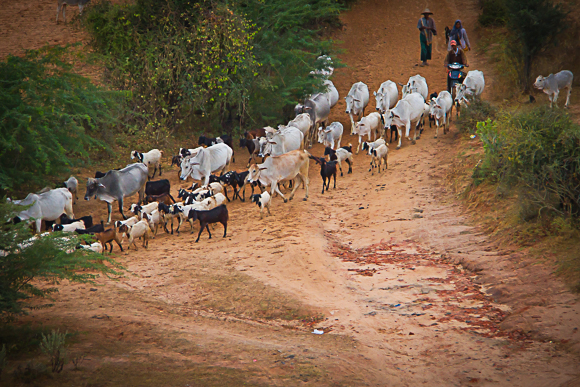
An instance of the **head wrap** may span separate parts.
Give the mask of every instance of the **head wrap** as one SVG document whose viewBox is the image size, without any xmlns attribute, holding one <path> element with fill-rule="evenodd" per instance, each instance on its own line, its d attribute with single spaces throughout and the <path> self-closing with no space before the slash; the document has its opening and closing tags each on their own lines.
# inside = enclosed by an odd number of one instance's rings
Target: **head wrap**
<svg viewBox="0 0 580 387">
<path fill-rule="evenodd" d="M 450 32 L 450 38 L 455 40 L 459 41 L 461 37 L 461 30 L 463 29 L 462 24 L 460 19 L 456 20 L 451 31 Z M 459 21 L 461 27 L 457 28 L 456 25 Z"/>
</svg>

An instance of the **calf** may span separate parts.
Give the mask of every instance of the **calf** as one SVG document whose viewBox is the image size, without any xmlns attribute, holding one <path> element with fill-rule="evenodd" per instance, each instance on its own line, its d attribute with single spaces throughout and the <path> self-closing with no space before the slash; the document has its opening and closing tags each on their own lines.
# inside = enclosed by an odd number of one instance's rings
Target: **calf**
<svg viewBox="0 0 580 387">
<path fill-rule="evenodd" d="M 91 234 L 99 233 L 104 231 L 104 223 L 102 220 L 101 223 L 85 229 L 76 229 L 75 232 L 80 235 Z"/>
<path fill-rule="evenodd" d="M 103 248 L 100 242 L 95 242 L 90 245 L 80 245 L 76 248 L 81 248 L 83 249 L 90 250 L 97 253 L 101 253 L 103 252 Z"/>
<path fill-rule="evenodd" d="M 310 159 L 312 159 L 321 166 L 321 171 L 320 173 L 323 180 L 322 193 L 324 195 L 325 185 L 326 183 L 326 189 L 328 192 L 330 182 L 332 175 L 334 178 L 334 189 L 336 189 L 336 177 L 337 171 L 336 167 L 337 165 L 337 161 L 326 161 L 326 159 L 322 157 L 309 156 Z"/>
<path fill-rule="evenodd" d="M 336 151 L 329 147 L 326 146 L 324 155 L 326 156 L 328 155 L 330 161 L 337 161 L 339 168 L 341 172 L 341 176 L 343 176 L 343 172 L 341 166 L 341 164 L 344 160 L 349 166 L 348 174 L 352 173 L 353 156 L 352 153 L 352 144 L 347 145 L 336 150 Z"/>
<path fill-rule="evenodd" d="M 62 214 L 59 219 L 60 219 L 60 223 L 63 225 L 69 224 L 80 221 L 83 221 L 86 228 L 89 228 L 93 226 L 93 221 L 92 216 L 88 215 L 89 216 L 84 216 L 80 218 L 76 219 L 72 219 L 68 218 L 65 214 Z"/>
<path fill-rule="evenodd" d="M 150 203 L 154 202 L 163 203 L 169 205 L 175 203 L 175 199 L 168 193 L 164 193 L 160 195 L 148 195 L 144 198 L 146 203 Z"/>
<path fill-rule="evenodd" d="M 123 252 L 122 242 L 121 237 L 122 239 L 122 234 L 117 233 L 115 226 L 113 228 L 105 230 L 104 232 L 96 233 L 95 236 L 101 244 L 104 251 L 107 251 L 106 246 L 107 242 L 110 246 L 110 250 L 109 253 L 112 253 L 113 246 L 111 241 L 115 241 L 121 250 Z M 130 227 L 124 225 L 121 227 Z"/>
<path fill-rule="evenodd" d="M 380 170 L 383 159 L 385 163 L 385 171 L 388 167 L 388 148 L 386 144 L 384 144 L 372 150 L 372 159 L 370 164 L 371 168 L 369 170 L 374 174 L 373 168 L 377 167 L 377 161 L 378 163 L 378 171 L 380 174 Z"/>
<path fill-rule="evenodd" d="M 192 221 L 199 220 L 200 224 L 200 230 L 197 238 L 195 242 L 197 243 L 204 228 L 206 228 L 209 235 L 209 239 L 211 239 L 211 233 L 209 229 L 209 224 L 217 223 L 221 223 L 224 227 L 224 233 L 223 237 L 225 238 L 227 233 L 227 224 L 229 217 L 227 208 L 224 204 L 217 207 L 208 211 L 202 211 L 191 209 L 188 214 L 188 218 Z"/>
<path fill-rule="evenodd" d="M 261 194 L 252 194 L 251 196 L 251 200 L 252 202 L 257 204 L 260 209 L 260 219 L 264 218 L 263 217 L 263 213 L 265 207 L 268 211 L 268 215 L 271 215 L 270 208 L 270 204 L 271 198 L 270 194 L 266 191 Z"/>
<path fill-rule="evenodd" d="M 560 89 L 567 88 L 567 97 L 565 107 L 569 106 L 571 92 L 573 80 L 573 73 L 567 70 L 563 70 L 555 74 L 550 74 L 548 77 L 538 76 L 533 86 L 543 91 L 548 95 L 550 102 L 550 109 L 556 103 L 560 90 Z"/>
<path fill-rule="evenodd" d="M 150 237 L 150 227 L 148 221 L 144 219 L 131 226 L 124 225 L 120 227 L 119 231 L 125 234 L 128 238 L 128 245 L 127 249 L 129 249 L 132 244 L 137 252 L 138 248 L 135 242 L 136 239 L 141 238 L 143 239 L 143 247 L 146 248 L 148 247 L 148 241 Z"/>
</svg>

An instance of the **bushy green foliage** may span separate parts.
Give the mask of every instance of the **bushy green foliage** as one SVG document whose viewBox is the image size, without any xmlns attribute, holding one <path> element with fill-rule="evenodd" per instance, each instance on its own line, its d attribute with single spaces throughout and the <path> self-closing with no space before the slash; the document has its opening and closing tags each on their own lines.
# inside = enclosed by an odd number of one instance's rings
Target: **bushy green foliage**
<svg viewBox="0 0 580 387">
<path fill-rule="evenodd" d="M 538 108 L 531 111 L 514 115 L 503 115 L 497 121 L 488 120 L 477 125 L 477 133 L 484 144 L 485 154 L 482 162 L 474 172 L 474 179 L 492 179 L 511 187 L 518 187 L 526 200 L 526 208 L 522 208 L 527 214 L 533 207 L 536 217 L 544 214 L 557 214 L 575 218 L 580 217 L 580 126 L 572 122 L 568 114 L 556 109 Z M 525 215 L 526 220 L 532 219 L 531 215 Z"/>
<path fill-rule="evenodd" d="M 505 52 L 504 62 L 510 66 L 517 65 L 520 80 L 519 83 L 526 93 L 531 91 L 531 77 L 532 65 L 541 53 L 551 46 L 557 43 L 557 38 L 568 26 L 566 19 L 568 13 L 560 2 L 555 2 L 551 0 L 482 0 L 481 5 L 482 12 L 479 17 L 480 24 L 487 26 L 505 26 L 505 30 L 502 30 L 500 49 Z"/>
<path fill-rule="evenodd" d="M 482 25 L 486 27 L 493 26 L 501 26 L 505 25 L 508 15 L 508 11 L 506 3 L 506 0 L 481 0 L 480 2 L 481 12 L 478 18 L 478 22 Z"/>
<path fill-rule="evenodd" d="M 317 56 L 329 49 L 330 43 L 321 41 L 316 34 L 316 26 L 337 21 L 340 4 L 330 0 L 308 1 L 304 0 L 268 1 L 251 0 L 235 2 L 216 0 L 187 1 L 183 0 L 170 0 L 163 2 L 152 0 L 138 0 L 132 4 L 118 5 L 105 0 L 95 3 L 86 10 L 83 23 L 92 38 L 92 44 L 98 52 L 104 55 L 109 79 L 116 87 L 133 91 L 134 110 L 150 114 L 152 120 L 142 124 L 150 132 L 166 135 L 179 126 L 189 127 L 203 125 L 200 129 L 232 132 L 245 125 L 261 124 L 274 119 L 281 119 L 302 96 L 320 87 L 321 80 L 308 76 Z"/>
<path fill-rule="evenodd" d="M 66 239 L 62 233 L 52 233 L 42 236 L 32 236 L 28 224 L 24 222 L 14 224 L 7 222 L 15 216 L 23 208 L 0 200 L 0 219 L 2 223 L 0 235 L 0 320 L 11 319 L 14 315 L 24 313 L 27 306 L 25 303 L 33 297 L 48 297 L 53 293 L 58 291 L 57 284 L 62 280 L 85 283 L 93 281 L 101 273 L 106 275 L 117 274 L 120 267 L 111 258 L 82 249 L 75 249 L 86 236 L 80 237 L 68 235 Z"/>
<path fill-rule="evenodd" d="M 458 127 L 461 132 L 472 134 L 476 131 L 478 122 L 484 121 L 490 119 L 495 119 L 497 114 L 497 108 L 488 102 L 475 97 L 467 108 L 462 108 L 458 121 Z"/>
<path fill-rule="evenodd" d="M 90 152 L 105 148 L 105 144 L 95 138 L 104 126 L 115 124 L 118 110 L 123 98 L 121 93 L 104 91 L 94 85 L 87 79 L 73 72 L 73 65 L 69 60 L 66 47 L 53 47 L 40 50 L 28 51 L 24 57 L 9 56 L 5 61 L 0 62 L 0 152 L 0 190 L 45 184 L 49 177 L 65 172 L 69 168 L 88 158 Z"/>
</svg>

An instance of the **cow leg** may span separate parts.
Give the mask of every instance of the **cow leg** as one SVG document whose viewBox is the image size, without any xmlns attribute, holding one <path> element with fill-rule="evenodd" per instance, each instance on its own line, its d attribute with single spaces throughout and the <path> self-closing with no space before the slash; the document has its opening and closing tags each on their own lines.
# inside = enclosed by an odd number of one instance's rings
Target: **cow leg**
<svg viewBox="0 0 580 387">
<path fill-rule="evenodd" d="M 363 136 L 359 135 L 359 140 L 356 153 L 357 155 L 359 152 L 360 146 L 362 141 L 362 137 Z"/>
<path fill-rule="evenodd" d="M 397 126 L 397 131 L 399 139 L 398 140 L 398 145 L 396 149 L 400 149 L 401 147 L 401 142 L 403 134 L 402 135 L 402 130 L 398 127 Z"/>
<path fill-rule="evenodd" d="M 294 196 L 295 192 L 300 185 L 300 182 L 297 182 L 295 178 L 299 176 L 302 180 L 303 178 L 304 177 L 300 174 L 302 173 L 298 173 L 294 179 L 292 180 L 294 185 L 292 190 L 289 196 L 289 200 L 292 200 Z"/>
<path fill-rule="evenodd" d="M 128 217 L 124 215 L 123 210 L 123 198 L 119 199 L 121 200 L 118 200 L 119 207 L 119 211 L 121 214 L 124 220 L 128 219 L 126 218 Z"/>
<path fill-rule="evenodd" d="M 566 88 L 568 89 L 567 92 L 567 97 L 565 105 L 566 109 L 569 105 L 570 98 L 571 94 L 571 90 L 572 86 L 571 84 Z"/>
<path fill-rule="evenodd" d="M 274 193 L 278 193 L 283 199 L 285 203 L 289 200 L 281 193 L 281 192 L 278 186 L 278 182 L 274 180 L 274 181 L 271 182 L 271 193 L 270 191 L 271 197 L 274 197 Z"/>
<path fill-rule="evenodd" d="M 436 133 L 434 137 L 435 138 L 439 137 L 438 136 L 439 124 L 439 119 L 436 118 Z M 445 129 L 444 127 L 444 131 L 445 133 Z"/>
<path fill-rule="evenodd" d="M 353 131 L 355 126 L 354 121 L 352 114 L 351 112 L 349 115 L 351 126 L 350 136 L 351 135 L 353 135 Z"/>
<path fill-rule="evenodd" d="M 553 102 L 556 106 L 557 108 L 557 101 L 559 94 L 559 90 L 555 92 L 553 96 Z"/>
<path fill-rule="evenodd" d="M 107 203 L 108 215 L 108 219 L 107 224 L 110 224 L 111 223 L 111 219 L 112 207 L 111 203 Z"/>
</svg>

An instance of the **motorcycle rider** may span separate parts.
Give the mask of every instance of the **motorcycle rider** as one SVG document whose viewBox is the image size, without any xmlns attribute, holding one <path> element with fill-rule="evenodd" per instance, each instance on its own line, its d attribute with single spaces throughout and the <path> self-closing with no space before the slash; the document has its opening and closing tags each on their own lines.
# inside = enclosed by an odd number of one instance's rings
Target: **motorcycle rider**
<svg viewBox="0 0 580 387">
<path fill-rule="evenodd" d="M 467 60 L 466 54 L 457 44 L 456 40 L 451 40 L 450 44 L 452 49 L 447 53 L 444 63 L 445 70 L 447 74 L 449 64 L 456 63 L 462 64 L 466 67 L 469 67 Z M 450 93 L 451 91 L 451 82 L 448 76 L 447 84 L 447 88 Z"/>
</svg>

